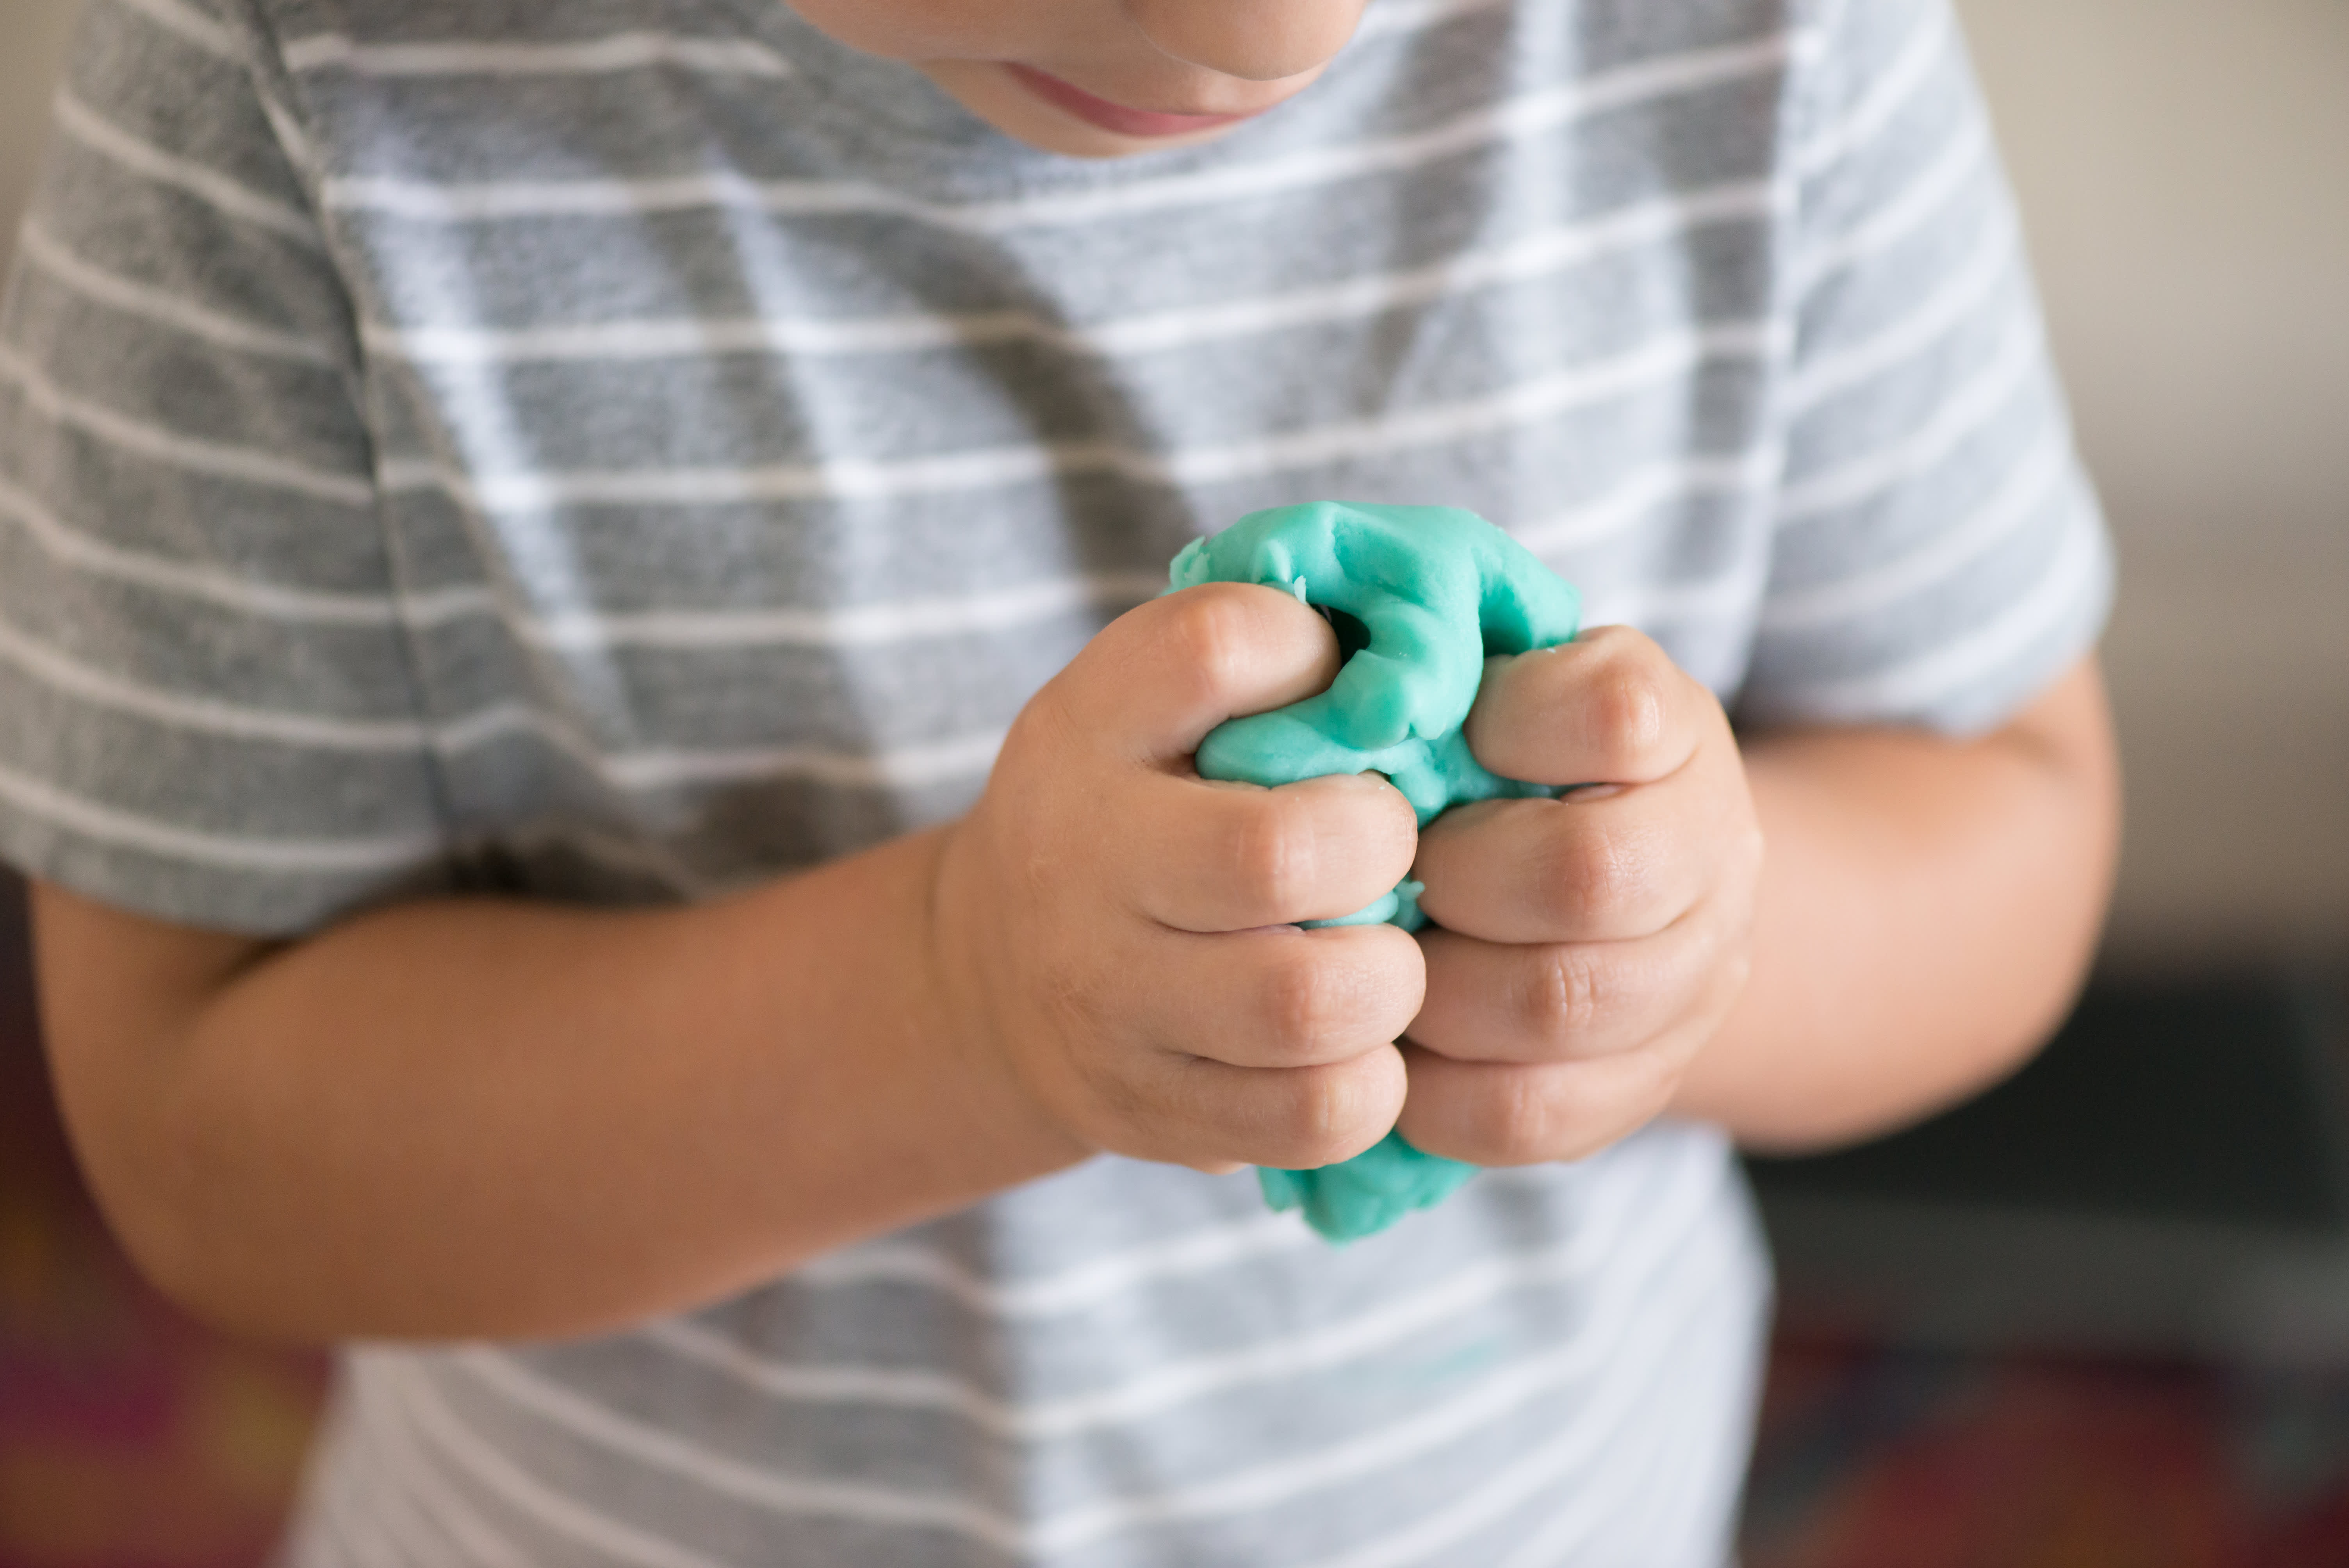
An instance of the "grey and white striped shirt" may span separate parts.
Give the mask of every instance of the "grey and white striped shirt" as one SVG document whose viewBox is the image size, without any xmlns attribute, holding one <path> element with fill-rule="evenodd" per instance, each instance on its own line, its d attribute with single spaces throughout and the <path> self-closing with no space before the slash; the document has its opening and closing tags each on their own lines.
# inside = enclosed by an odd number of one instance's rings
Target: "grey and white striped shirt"
<svg viewBox="0 0 2349 1568">
<path fill-rule="evenodd" d="M 2072 453 L 1993 150 L 1945 0 L 1373 0 L 1359 37 L 1308 93 L 1211 146 L 1095 164 L 1025 151 L 969 119 L 911 71 L 843 52 L 771 0 L 92 0 L 0 327 L 0 850 L 30 873 L 167 920 L 297 935 L 364 904 L 433 890 L 505 889 L 575 901 L 688 899 L 858 848 L 965 806 L 1017 707 L 1115 611 L 1153 593 L 1180 544 L 1254 508 L 1321 497 L 1467 506 L 1502 523 L 1586 591 L 1592 616 L 1645 627 L 1745 720 L 1993 725 L 2086 650 L 2109 592 L 2106 543 Z M 297 1564 L 1703 1564 L 1723 1560 L 1750 1413 L 1766 1270 L 1720 1138 L 1663 1125 L 1577 1166 L 1485 1176 L 1444 1207 L 1343 1252 L 1260 1210 L 1250 1182 L 1106 1159 L 819 1263 L 730 1303 L 589 1343 L 354 1350 L 293 1546 Z"/>
</svg>

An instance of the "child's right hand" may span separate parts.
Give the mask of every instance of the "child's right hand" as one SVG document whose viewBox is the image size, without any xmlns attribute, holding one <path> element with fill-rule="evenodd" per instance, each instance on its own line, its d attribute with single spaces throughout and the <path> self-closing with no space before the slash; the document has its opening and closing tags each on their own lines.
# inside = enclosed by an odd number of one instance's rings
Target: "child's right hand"
<svg viewBox="0 0 2349 1568">
<path fill-rule="evenodd" d="M 1083 1148 L 1218 1171 L 1244 1162 L 1310 1169 L 1360 1153 L 1395 1125 L 1406 1090 L 1403 1063 L 1393 1044 L 1420 1009 L 1425 976 L 1418 944 L 1390 924 L 1300 930 L 1290 922 L 1340 916 L 1369 904 L 1408 873 L 1417 844 L 1413 813 L 1401 794 L 1376 775 L 1317 779 L 1275 789 L 1199 779 L 1190 760 L 1204 735 L 1226 718 L 1276 708 L 1327 687 L 1340 664 L 1334 635 L 1318 614 L 1277 589 L 1212 583 L 1155 600 L 1118 619 L 1030 702 L 1011 728 L 979 804 L 949 831 L 939 859 L 929 952 L 945 1001 L 970 1045 L 1007 1069 L 1056 1126 Z"/>
</svg>

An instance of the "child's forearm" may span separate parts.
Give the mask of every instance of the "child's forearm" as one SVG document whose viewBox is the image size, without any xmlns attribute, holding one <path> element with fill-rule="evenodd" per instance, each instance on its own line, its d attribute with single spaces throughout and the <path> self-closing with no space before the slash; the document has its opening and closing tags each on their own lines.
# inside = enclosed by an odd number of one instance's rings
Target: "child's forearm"
<svg viewBox="0 0 2349 1568">
<path fill-rule="evenodd" d="M 388 909 L 285 949 L 144 921 L 48 888 L 36 892 L 42 982 L 60 1089 L 88 1166 L 118 1226 L 152 1274 L 201 1311 L 253 1331 L 296 1336 L 530 1336 L 588 1331 L 725 1295 L 821 1251 L 939 1212 L 1080 1159 L 1084 1152 L 940 997 L 926 940 L 941 834 L 923 834 L 708 907 L 617 913 L 479 899 Z M 1747 770 L 1768 842 L 1749 988 L 1684 1080 L 1674 1109 L 1723 1122 L 1750 1143 L 1785 1147 L 1849 1137 L 1925 1111 L 2011 1066 L 2051 1024 L 2077 981 L 2105 900 L 2116 816 L 2111 742 L 2094 665 L 2084 665 L 2011 727 L 1967 746 L 1896 731 L 1783 734 L 1747 747 Z"/>
<path fill-rule="evenodd" d="M 921 942 L 939 835 L 932 832 L 704 908 L 608 913 L 489 900 L 418 903 L 362 917 L 293 948 L 273 948 L 142 921 L 47 888 L 36 893 L 43 982 L 60 1090 L 88 1166 L 116 1224 L 150 1273 L 199 1310 L 246 1331 L 290 1337 L 550 1336 L 592 1330 L 724 1295 L 819 1251 L 948 1210 L 1081 1157 L 994 1065 L 961 1045 L 930 984 Z"/>
<path fill-rule="evenodd" d="M 2101 681 L 2092 660 L 2077 667 L 2013 724 L 1979 741 L 1959 745 L 1911 731 L 1817 731 L 1765 737 L 1746 747 L 1748 774 L 1767 842 L 1749 984 L 1733 1014 L 1683 1078 L 1675 1110 L 1722 1123 L 1754 1147 L 1797 1150 L 1882 1130 L 1942 1106 L 2008 1070 L 2052 1030 L 2083 975 L 2106 905 L 2118 830 L 2117 771 Z"/>
</svg>

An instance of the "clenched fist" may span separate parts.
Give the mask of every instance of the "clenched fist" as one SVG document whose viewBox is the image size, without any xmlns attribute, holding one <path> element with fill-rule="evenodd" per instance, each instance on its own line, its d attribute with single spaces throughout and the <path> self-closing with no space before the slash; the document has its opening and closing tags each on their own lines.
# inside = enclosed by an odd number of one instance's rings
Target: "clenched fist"
<svg viewBox="0 0 2349 1568">
<path fill-rule="evenodd" d="M 1081 1147 L 1217 1171 L 1242 1162 L 1305 1169 L 1348 1158 L 1380 1140 L 1402 1112 L 1406 1070 L 1396 1042 L 1423 1006 L 1424 966 L 1413 936 L 1386 925 L 1299 929 L 1293 922 L 1348 914 L 1384 893 L 1410 870 L 1418 843 L 1413 810 L 1377 775 L 1323 778 L 1273 789 L 1199 779 L 1190 760 L 1203 736 L 1226 718 L 1276 708 L 1327 687 L 1340 663 L 1334 634 L 1319 615 L 1284 593 L 1248 584 L 1208 584 L 1155 600 L 1118 619 L 1028 704 L 1012 727 L 979 804 L 952 830 L 939 859 L 931 945 L 945 996 L 978 1049 L 1005 1067 L 1054 1123 Z"/>
<path fill-rule="evenodd" d="M 1763 845 L 1737 744 L 1720 703 L 1648 638 L 1624 626 L 1604 626 L 1555 649 L 1490 660 L 1465 731 L 1477 760 L 1502 776 L 1574 788 L 1559 799 L 1485 801 L 1447 811 L 1423 832 L 1413 875 L 1424 882 L 1426 999 L 1408 1030 L 1409 1091 L 1400 1128 L 1422 1150 L 1489 1166 L 1578 1158 L 1636 1130 L 1665 1107 L 1690 1062 L 1727 1015 L 1744 985 Z"/>
</svg>

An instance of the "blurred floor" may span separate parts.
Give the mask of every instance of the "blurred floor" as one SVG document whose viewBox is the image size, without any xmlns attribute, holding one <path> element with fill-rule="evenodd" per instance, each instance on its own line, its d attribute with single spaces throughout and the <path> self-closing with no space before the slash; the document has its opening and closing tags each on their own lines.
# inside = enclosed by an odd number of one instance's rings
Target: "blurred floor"
<svg viewBox="0 0 2349 1568">
<path fill-rule="evenodd" d="M 2186 1364 L 1919 1353 L 1838 1339 L 1784 1336 L 1775 1348 L 1744 1533 L 1747 1568 L 2323 1568 L 2349 1563 L 2349 1377 L 2251 1375 Z M 0 885 L 0 1568 L 248 1568 L 264 1560 L 325 1380 L 320 1360 L 235 1346 L 194 1326 L 144 1288 L 110 1243 L 72 1173 L 35 1050 L 11 889 Z"/>
<path fill-rule="evenodd" d="M 2227 1372 L 2184 1364 L 1916 1352 L 1782 1335 L 1775 1349 L 1744 1524 L 1745 1568 L 2330 1568 L 2349 1563 L 2349 1377 Z"/>
</svg>

